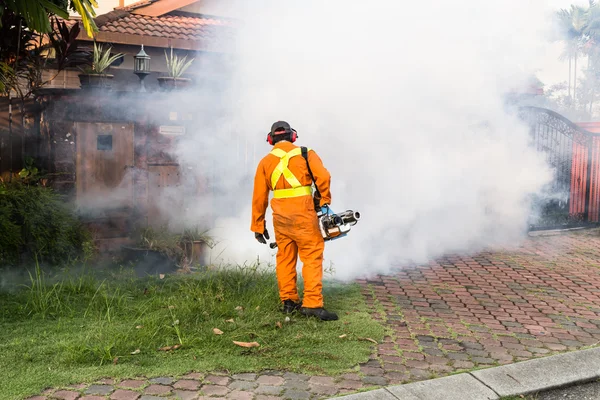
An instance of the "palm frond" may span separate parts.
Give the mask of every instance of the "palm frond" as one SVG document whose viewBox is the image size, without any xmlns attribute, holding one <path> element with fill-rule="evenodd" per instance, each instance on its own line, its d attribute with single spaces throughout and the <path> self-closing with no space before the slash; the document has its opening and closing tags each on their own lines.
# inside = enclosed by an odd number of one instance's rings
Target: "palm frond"
<svg viewBox="0 0 600 400">
<path fill-rule="evenodd" d="M 69 19 L 68 9 L 58 6 L 49 0 L 3 0 L 3 6 L 7 9 L 24 18 L 27 28 L 42 33 L 49 33 L 51 30 L 50 18 L 49 14 L 53 14 L 65 19 Z M 91 38 L 96 31 L 99 31 L 93 19 L 96 15 L 94 8 L 98 6 L 96 0 L 71 0 L 75 10 L 81 16 L 84 27 Z M 0 16 L 4 9 L 4 7 L 0 12 Z"/>
</svg>

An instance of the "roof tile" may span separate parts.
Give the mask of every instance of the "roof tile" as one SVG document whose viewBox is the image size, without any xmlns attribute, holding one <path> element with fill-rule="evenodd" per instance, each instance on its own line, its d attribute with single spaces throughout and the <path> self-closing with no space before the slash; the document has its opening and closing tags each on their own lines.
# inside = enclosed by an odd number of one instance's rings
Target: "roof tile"
<svg viewBox="0 0 600 400">
<path fill-rule="evenodd" d="M 182 39 L 198 41 L 203 40 L 213 40 L 217 38 L 228 39 L 233 35 L 234 27 L 233 23 L 228 20 L 211 17 L 167 14 L 159 17 L 153 17 L 131 14 L 126 8 L 116 10 L 100 16 L 96 20 L 100 31 L 131 34 L 143 36 L 173 39 Z M 81 21 L 75 18 L 65 22 L 70 26 Z M 152 1 L 146 0 L 139 3 Z"/>
</svg>

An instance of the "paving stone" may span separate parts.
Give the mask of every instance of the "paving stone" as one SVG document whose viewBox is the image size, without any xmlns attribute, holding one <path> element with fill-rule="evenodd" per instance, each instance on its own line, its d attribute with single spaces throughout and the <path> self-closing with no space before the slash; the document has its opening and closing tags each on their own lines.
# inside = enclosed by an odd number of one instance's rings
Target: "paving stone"
<svg viewBox="0 0 600 400">
<path fill-rule="evenodd" d="M 309 379 L 309 383 L 312 385 L 322 385 L 331 386 L 335 384 L 334 379 L 335 378 L 323 376 L 314 376 Z"/>
<path fill-rule="evenodd" d="M 174 383 L 173 387 L 176 389 L 189 390 L 194 391 L 192 390 L 197 390 L 200 386 L 200 382 L 195 380 L 180 380 Z"/>
<path fill-rule="evenodd" d="M 110 399 L 113 400 L 136 400 L 140 397 L 140 393 L 133 391 L 121 389 L 117 389 L 116 391 L 111 394 Z"/>
<path fill-rule="evenodd" d="M 545 344 L 547 348 L 553 351 L 562 351 L 567 350 L 567 347 L 561 344 L 549 343 L 547 343 Z"/>
<path fill-rule="evenodd" d="M 382 368 L 366 367 L 361 367 L 360 371 L 364 374 L 367 375 L 382 376 L 384 372 Z"/>
<path fill-rule="evenodd" d="M 285 379 L 279 376 L 263 375 L 262 375 L 257 378 L 256 382 L 262 385 L 277 386 L 283 385 L 285 381 Z"/>
<path fill-rule="evenodd" d="M 295 400 L 305 400 L 310 399 L 311 395 L 308 391 L 290 389 L 285 391 L 283 397 L 284 399 Z"/>
<path fill-rule="evenodd" d="M 384 386 L 388 383 L 386 378 L 377 376 L 365 376 L 362 380 L 365 385 L 373 385 Z"/>
<path fill-rule="evenodd" d="M 358 374 L 354 373 L 348 373 L 341 375 L 341 378 L 345 380 L 357 380 L 357 381 L 361 380 L 361 378 Z"/>
<path fill-rule="evenodd" d="M 249 381 L 253 381 L 256 380 L 257 376 L 257 374 L 251 373 L 244 373 L 242 374 L 236 374 L 232 375 L 232 379 L 237 380 Z"/>
<path fill-rule="evenodd" d="M 471 360 L 479 364 L 495 364 L 496 361 L 494 359 L 487 357 L 472 357 Z"/>
<path fill-rule="evenodd" d="M 204 381 L 212 384 L 217 385 L 224 386 L 229 384 L 230 380 L 231 379 L 227 376 L 213 375 L 212 374 L 205 377 Z"/>
<path fill-rule="evenodd" d="M 269 395 L 279 395 L 283 390 L 284 389 L 280 386 L 259 385 L 254 391 L 255 393 Z"/>
<path fill-rule="evenodd" d="M 81 397 L 80 396 L 79 400 L 106 400 L 106 397 L 102 396 L 90 395 L 85 395 Z M 28 400 L 32 400 L 34 399 L 30 399 Z"/>
<path fill-rule="evenodd" d="M 259 395 L 255 397 L 255 400 L 279 400 L 283 398 L 279 396 L 277 396 L 263 395 Z"/>
<path fill-rule="evenodd" d="M 175 380 L 175 379 L 168 377 L 160 377 L 156 378 L 153 378 L 148 381 L 151 383 L 166 385 L 171 385 Z"/>
<path fill-rule="evenodd" d="M 139 400 L 165 400 L 165 397 L 161 397 L 150 395 L 142 395 Z"/>
<path fill-rule="evenodd" d="M 144 394 L 151 395 L 163 395 L 168 394 L 172 391 L 171 387 L 163 385 L 156 384 L 152 384 L 144 389 Z"/>
<path fill-rule="evenodd" d="M 110 385 L 91 385 L 85 392 L 85 394 L 107 395 L 108 395 L 114 391 L 114 387 Z"/>
<path fill-rule="evenodd" d="M 198 393 L 194 391 L 182 390 L 175 390 L 174 395 L 176 399 L 181 400 L 194 400 L 199 399 L 199 395 Z"/>
<path fill-rule="evenodd" d="M 338 383 L 338 387 L 339 387 L 343 389 L 348 389 L 355 390 L 359 389 L 363 387 L 363 385 L 361 381 L 351 380 L 344 380 Z"/>
<path fill-rule="evenodd" d="M 204 385 L 201 387 L 201 391 L 204 395 L 209 396 L 222 396 L 226 395 L 229 391 L 226 387 L 219 385 Z"/>
<path fill-rule="evenodd" d="M 254 388 L 258 386 L 258 383 L 254 382 L 244 381 L 234 381 L 228 385 L 229 390 L 244 391 L 250 391 L 254 389 Z"/>
<path fill-rule="evenodd" d="M 326 395 L 330 396 L 334 395 L 338 392 L 338 388 L 336 386 L 320 385 L 310 385 L 310 390 L 313 394 Z"/>
<path fill-rule="evenodd" d="M 25 400 L 47 400 L 47 397 L 45 396 L 35 396 L 31 397 L 29 397 Z M 104 400 L 103 398 L 99 398 L 97 399 L 91 399 L 94 400 Z"/>
<path fill-rule="evenodd" d="M 288 372 L 283 375 L 283 378 L 287 380 L 289 379 L 298 380 L 307 380 L 311 377 L 307 375 L 294 373 Z"/>
<path fill-rule="evenodd" d="M 51 398 L 55 399 L 64 400 L 74 400 L 78 398 L 80 394 L 79 392 L 69 391 L 65 390 L 61 390 L 56 392 L 51 395 Z"/>
<path fill-rule="evenodd" d="M 469 359 L 469 355 L 465 353 L 449 353 L 448 352 L 447 357 L 453 360 L 467 360 Z"/>
<path fill-rule="evenodd" d="M 237 390 L 229 393 L 226 397 L 227 399 L 244 400 L 252 400 L 254 396 L 253 392 L 247 391 L 237 391 Z"/>
<path fill-rule="evenodd" d="M 308 390 L 309 386 L 308 382 L 303 380 L 287 379 L 283 386 L 282 387 L 286 389 L 301 390 L 299 391 Z"/>
<path fill-rule="evenodd" d="M 527 350 L 535 354 L 546 354 L 550 353 L 550 350 L 542 348 L 528 347 L 527 346 Z"/>
</svg>

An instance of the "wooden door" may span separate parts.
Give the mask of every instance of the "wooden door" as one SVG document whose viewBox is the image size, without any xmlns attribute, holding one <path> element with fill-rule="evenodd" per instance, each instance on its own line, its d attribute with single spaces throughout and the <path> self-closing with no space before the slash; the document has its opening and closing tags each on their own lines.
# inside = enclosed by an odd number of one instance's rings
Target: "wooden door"
<svg viewBox="0 0 600 400">
<path fill-rule="evenodd" d="M 178 225 L 177 217 L 181 215 L 184 204 L 183 199 L 184 194 L 182 190 L 181 183 L 179 165 L 175 164 L 165 165 L 157 165 L 148 165 L 148 225 L 155 228 L 167 225 Z"/>
<path fill-rule="evenodd" d="M 79 208 L 91 212 L 100 212 L 132 209 L 133 203 L 134 128 L 133 124 L 119 123 L 75 123 L 77 148 L 76 175 L 77 204 Z"/>
</svg>

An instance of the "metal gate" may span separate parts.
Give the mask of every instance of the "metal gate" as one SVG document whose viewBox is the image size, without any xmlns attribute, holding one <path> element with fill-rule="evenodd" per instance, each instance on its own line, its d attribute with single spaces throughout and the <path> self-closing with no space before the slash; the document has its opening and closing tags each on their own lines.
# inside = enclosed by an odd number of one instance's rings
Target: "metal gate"
<svg viewBox="0 0 600 400">
<path fill-rule="evenodd" d="M 600 163 L 600 135 L 588 131 L 578 126 L 559 114 L 547 109 L 529 106 L 520 108 L 519 116 L 529 124 L 533 143 L 538 151 L 545 153 L 547 161 L 554 171 L 554 177 L 552 183 L 543 193 L 535 198 L 535 211 L 530 220 L 530 230 L 578 227 L 597 223 L 600 205 L 600 187 L 599 183 Z"/>
</svg>

